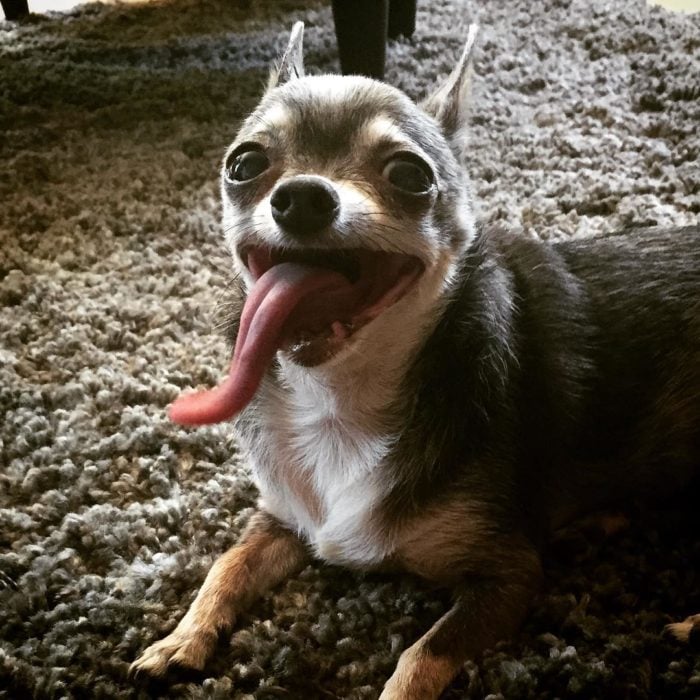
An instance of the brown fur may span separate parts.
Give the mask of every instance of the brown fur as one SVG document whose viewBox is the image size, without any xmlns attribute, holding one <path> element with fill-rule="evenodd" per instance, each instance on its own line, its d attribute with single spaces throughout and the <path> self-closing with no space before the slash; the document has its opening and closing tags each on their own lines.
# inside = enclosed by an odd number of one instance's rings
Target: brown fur
<svg viewBox="0 0 700 700">
<path fill-rule="evenodd" d="M 443 689 L 457 673 L 461 664 L 455 658 L 436 656 L 426 647 L 432 632 L 428 632 L 425 636 L 402 653 L 394 673 L 385 686 L 381 696 L 383 700 L 404 700 L 408 698 L 437 697 Z"/>
<path fill-rule="evenodd" d="M 486 648 L 514 633 L 526 614 L 530 599 L 540 584 L 541 572 L 538 555 L 526 546 L 522 550 L 513 542 L 506 542 L 499 546 L 491 540 L 490 552 L 481 552 L 483 567 L 467 585 L 462 584 L 455 589 L 455 602 L 452 608 L 417 642 L 402 654 L 395 672 L 386 684 L 380 700 L 393 700 L 399 698 L 418 700 L 436 698 L 457 673 L 466 658 L 476 658 Z M 462 553 L 473 561 L 474 551 Z"/>
<path fill-rule="evenodd" d="M 484 517 L 474 504 L 458 501 L 445 504 L 412 520 L 402 531 L 400 543 L 397 547 L 396 558 L 401 567 L 429 580 L 443 584 L 454 583 L 454 578 L 462 577 L 462 571 L 455 565 L 467 556 L 471 557 L 474 550 L 487 544 L 490 539 L 490 530 Z"/>
</svg>

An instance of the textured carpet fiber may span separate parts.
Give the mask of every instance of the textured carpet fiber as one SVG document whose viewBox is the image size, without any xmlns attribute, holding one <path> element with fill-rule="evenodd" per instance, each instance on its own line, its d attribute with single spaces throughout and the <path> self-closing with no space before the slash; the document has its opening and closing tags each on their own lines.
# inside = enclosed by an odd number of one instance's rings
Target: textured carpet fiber
<svg viewBox="0 0 700 700">
<path fill-rule="evenodd" d="M 222 247 L 217 186 L 218 162 L 240 119 L 252 105 L 293 20 L 307 20 L 307 62 L 311 72 L 338 70 L 329 7 L 310 0 L 242 2 L 175 0 L 144 7 L 88 7 L 0 29 L 0 698 L 48 697 L 375 698 L 402 650 L 429 627 L 450 601 L 412 580 L 355 574 L 314 564 L 256 604 L 220 648 L 202 679 L 175 679 L 161 687 L 132 686 L 126 679 L 127 666 L 145 646 L 174 628 L 216 556 L 235 541 L 255 502 L 247 465 L 225 426 L 188 431 L 168 423 L 164 409 L 183 387 L 214 383 L 227 365 L 227 349 L 216 331 L 216 305 L 226 300 L 227 262 Z M 699 220 L 700 15 L 676 16 L 638 1 L 502 1 L 468 5 L 469 16 L 483 25 L 476 70 L 470 166 L 484 219 L 503 222 L 542 237 L 580 235 L 634 223 L 687 224 Z M 660 635 L 664 624 L 700 610 L 696 515 L 674 508 L 635 516 L 630 529 L 607 540 L 572 533 L 558 542 L 547 562 L 548 582 L 521 634 L 465 668 L 447 698 L 700 698 L 699 655 Z M 416 37 L 390 45 L 388 80 L 418 97 L 452 65 L 464 35 L 456 0 L 421 3 Z"/>
</svg>

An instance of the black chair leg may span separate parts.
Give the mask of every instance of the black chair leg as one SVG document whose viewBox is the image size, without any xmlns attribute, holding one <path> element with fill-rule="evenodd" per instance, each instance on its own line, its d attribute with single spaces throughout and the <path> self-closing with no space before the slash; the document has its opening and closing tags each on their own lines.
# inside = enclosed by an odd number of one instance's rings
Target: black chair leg
<svg viewBox="0 0 700 700">
<path fill-rule="evenodd" d="M 17 20 L 29 14 L 28 0 L 0 0 L 5 16 L 6 20 Z"/>
<path fill-rule="evenodd" d="M 386 45 L 389 11 L 389 0 L 333 0 L 332 6 L 342 74 L 359 74 L 379 79 L 383 79 L 386 55 Z"/>
<path fill-rule="evenodd" d="M 388 23 L 388 37 L 394 39 L 402 35 L 406 37 L 411 37 L 415 31 L 416 21 L 416 0 L 390 0 Z"/>
</svg>

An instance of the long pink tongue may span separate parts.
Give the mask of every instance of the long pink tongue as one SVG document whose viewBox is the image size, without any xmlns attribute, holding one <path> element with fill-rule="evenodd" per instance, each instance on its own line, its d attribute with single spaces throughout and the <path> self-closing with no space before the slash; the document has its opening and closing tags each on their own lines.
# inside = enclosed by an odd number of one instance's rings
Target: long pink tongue
<svg viewBox="0 0 700 700">
<path fill-rule="evenodd" d="M 349 284 L 346 278 L 336 272 L 295 263 L 282 263 L 272 267 L 256 282 L 244 306 L 238 335 L 228 376 L 220 385 L 213 389 L 178 397 L 170 408 L 169 415 L 174 422 L 189 425 L 210 424 L 230 419 L 244 408 L 253 397 L 282 340 L 285 323 L 298 305 L 311 294 L 318 294 L 325 291 L 347 289 Z"/>
</svg>

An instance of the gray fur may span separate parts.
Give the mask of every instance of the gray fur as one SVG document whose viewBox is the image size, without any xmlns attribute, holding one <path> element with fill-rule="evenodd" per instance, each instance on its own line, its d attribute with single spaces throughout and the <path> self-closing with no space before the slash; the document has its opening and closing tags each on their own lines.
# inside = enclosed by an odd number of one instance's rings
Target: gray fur
<svg viewBox="0 0 700 700">
<path fill-rule="evenodd" d="M 321 88 L 325 83 L 325 77 L 312 76 L 294 80 L 268 92 L 244 124 L 229 151 L 234 151 L 239 144 L 258 141 L 264 143 L 288 172 L 318 171 L 333 179 L 343 179 L 370 190 L 382 208 L 398 219 L 411 220 L 396 200 L 397 194 L 392 188 L 383 185 L 375 162 L 369 160 L 387 156 L 380 149 L 382 143 L 373 144 L 373 151 L 356 147 L 371 119 L 383 115 L 399 127 L 428 157 L 441 183 L 441 201 L 433 213 L 435 230 L 454 245 L 464 244 L 473 233 L 472 213 L 467 224 L 469 231 L 457 232 L 463 225 L 455 223 L 456 210 L 461 200 L 471 192 L 466 173 L 459 163 L 461 154 L 454 152 L 442 136 L 439 124 L 429 115 L 417 110 L 405 94 L 385 84 L 366 78 L 333 78 L 337 84 L 346 86 L 346 99 L 328 100 Z M 255 232 L 252 205 L 264 194 L 269 183 L 265 180 L 246 186 L 233 187 L 223 179 L 224 201 L 230 198 L 237 206 L 234 214 L 223 216 L 226 229 Z M 328 237 L 314 242 L 320 247 L 349 247 L 367 244 L 365 222 L 357 221 L 357 228 L 361 233 L 343 231 L 339 237 L 329 230 Z M 266 115 L 282 107 L 288 115 L 285 126 L 271 129 Z M 393 236 L 395 249 L 402 245 L 401 240 Z M 388 247 L 377 242 L 374 247 Z"/>
</svg>

